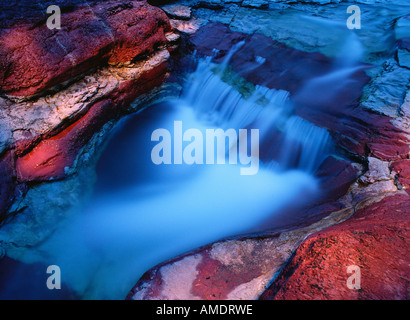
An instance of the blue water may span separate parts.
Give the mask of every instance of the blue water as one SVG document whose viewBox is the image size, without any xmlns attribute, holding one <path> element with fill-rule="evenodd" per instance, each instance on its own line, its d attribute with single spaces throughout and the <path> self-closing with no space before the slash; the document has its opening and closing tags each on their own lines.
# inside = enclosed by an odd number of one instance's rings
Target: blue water
<svg viewBox="0 0 410 320">
<path fill-rule="evenodd" d="M 248 176 L 240 175 L 240 165 L 171 165 L 157 166 L 152 163 L 150 133 L 157 128 L 167 128 L 172 131 L 173 121 L 180 120 L 189 127 L 199 127 L 192 109 L 171 103 L 154 106 L 138 115 L 127 120 L 111 141 L 98 166 L 98 180 L 93 200 L 76 218 L 70 221 L 46 243 L 41 248 L 52 256 L 53 263 L 61 267 L 66 282 L 83 298 L 122 299 L 145 271 L 162 261 L 221 238 L 243 233 L 267 219 L 283 206 L 293 201 L 303 201 L 303 197 L 316 192 L 316 182 L 311 175 L 300 170 L 279 172 L 261 167 L 256 175 Z"/>
<path fill-rule="evenodd" d="M 198 68 L 188 79 L 181 98 L 154 105 L 136 114 L 123 119 L 117 126 L 96 168 L 98 177 L 92 198 L 86 206 L 58 226 L 57 230 L 35 250 L 41 253 L 40 263 L 60 266 L 63 283 L 78 297 L 85 299 L 123 299 L 145 271 L 166 260 L 193 249 L 220 239 L 254 231 L 286 206 L 297 203 L 302 204 L 319 192 L 317 182 L 313 175 L 316 168 L 326 156 L 332 143 L 327 131 L 287 112 L 288 102 L 288 93 L 257 86 L 251 96 L 246 98 L 237 89 L 221 81 L 220 74 L 209 59 L 200 61 Z M 152 149 L 159 142 L 151 141 L 151 134 L 158 128 L 166 129 L 173 135 L 174 121 L 182 121 L 183 130 L 194 128 L 203 133 L 210 128 L 260 130 L 260 148 L 265 154 L 260 160 L 257 173 L 253 175 L 241 175 L 242 164 L 182 164 L 154 165 L 151 156 Z M 277 144 L 270 143 L 272 136 L 278 137 Z M 185 141 L 183 148 L 190 143 Z"/>
</svg>

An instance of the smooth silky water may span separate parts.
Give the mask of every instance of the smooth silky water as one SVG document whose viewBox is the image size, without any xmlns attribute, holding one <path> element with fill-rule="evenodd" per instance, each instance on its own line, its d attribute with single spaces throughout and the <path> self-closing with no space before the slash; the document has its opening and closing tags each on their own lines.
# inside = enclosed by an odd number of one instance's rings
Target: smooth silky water
<svg viewBox="0 0 410 320">
<path fill-rule="evenodd" d="M 188 79 L 181 99 L 154 105 L 121 121 L 117 126 L 97 166 L 98 179 L 92 197 L 87 205 L 61 223 L 50 237 L 39 246 L 25 249 L 25 253 L 8 251 L 10 257 L 26 263 L 39 262 L 44 274 L 43 266 L 60 265 L 63 285 L 74 291 L 77 297 L 85 299 L 123 299 L 143 273 L 160 262 L 219 239 L 253 231 L 277 214 L 289 204 L 300 203 L 320 193 L 314 172 L 332 148 L 332 142 L 326 131 L 294 115 L 287 92 L 271 90 L 257 85 L 249 97 L 240 90 L 221 80 L 226 75 L 229 59 L 244 43 L 238 43 L 220 66 L 213 64 L 210 58 L 199 60 L 198 66 Z M 182 121 L 184 131 L 194 127 L 202 132 L 208 128 L 260 129 L 260 161 L 258 174 L 248 176 L 240 175 L 241 164 L 209 165 L 155 165 L 151 158 L 152 148 L 158 143 L 150 141 L 152 132 L 162 127 L 173 133 L 174 121 Z M 346 42 L 344 48 L 331 45 L 321 48 L 326 55 L 331 56 L 338 52 L 333 70 L 325 75 L 309 81 L 301 91 L 294 95 L 302 101 L 313 101 L 309 105 L 322 105 L 321 100 L 328 101 L 348 84 L 362 56 L 363 49 L 354 34 L 345 28 L 345 20 L 336 25 L 332 19 L 302 18 L 299 11 L 286 13 L 281 10 L 274 12 L 274 24 L 293 29 L 295 34 L 305 34 L 305 29 L 326 38 L 325 29 L 336 42 Z M 402 13 L 403 6 L 408 7 L 408 1 L 400 0 L 387 9 L 376 10 L 371 6 L 363 11 L 363 21 L 367 22 L 364 32 L 357 32 L 370 52 L 382 52 L 395 43 L 387 24 Z M 9 269 L 7 286 L 1 288 L 4 297 L 8 296 L 10 288 L 19 287 L 28 290 L 25 275 Z M 276 30 L 261 22 L 260 30 L 268 36 Z M 255 56 L 255 62 L 263 64 L 264 58 Z M 378 32 L 380 23 L 384 24 L 382 36 Z M 297 47 L 300 43 L 289 41 Z M 40 285 L 45 288 L 45 281 Z"/>
<path fill-rule="evenodd" d="M 47 265 L 58 265 L 61 269 L 63 283 L 75 292 L 78 297 L 85 299 L 123 299 L 144 272 L 159 263 L 183 253 L 220 239 L 254 231 L 287 205 L 297 203 L 302 204 L 320 192 L 314 173 L 332 148 L 332 142 L 328 132 L 292 114 L 292 107 L 287 92 L 256 86 L 248 97 L 222 80 L 229 58 L 243 44 L 239 42 L 221 65 L 213 64 L 210 58 L 199 60 L 197 69 L 188 78 L 181 98 L 151 106 L 138 113 L 120 121 L 97 165 L 97 180 L 92 198 L 86 206 L 59 226 L 52 236 L 34 250 L 41 253 L 41 262 Z M 183 131 L 193 128 L 200 130 L 205 138 L 205 130 L 211 128 L 232 129 L 259 129 L 259 143 L 261 154 L 257 175 L 240 175 L 242 164 L 182 164 L 154 164 L 151 157 L 152 148 L 159 142 L 151 140 L 151 134 L 158 128 L 166 129 L 173 135 L 174 121 L 182 121 Z M 256 62 L 263 63 L 263 59 L 256 57 Z M 186 146 L 191 142 L 185 141 L 182 146 Z"/>
</svg>

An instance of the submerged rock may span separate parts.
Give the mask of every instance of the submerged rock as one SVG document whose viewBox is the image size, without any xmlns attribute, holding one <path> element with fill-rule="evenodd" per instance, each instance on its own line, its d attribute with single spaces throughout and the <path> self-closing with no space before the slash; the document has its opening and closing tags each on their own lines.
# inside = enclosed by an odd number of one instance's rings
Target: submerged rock
<svg viewBox="0 0 410 320">
<path fill-rule="evenodd" d="M 269 7 L 269 1 L 267 0 L 255 0 L 257 1 L 249 0 L 245 0 L 242 2 L 242 6 L 245 7 L 253 8 L 266 9 Z"/>
<path fill-rule="evenodd" d="M 400 66 L 405 67 L 410 69 L 410 31 L 409 33 L 410 27 L 410 15 L 406 15 L 408 16 L 404 16 L 397 20 L 395 27 L 395 32 L 397 43 L 398 48 L 397 49 L 397 59 Z"/>
<path fill-rule="evenodd" d="M 329 217 L 307 227 L 294 230 L 267 234 L 251 235 L 242 238 L 219 241 L 158 265 L 144 274 L 128 295 L 126 299 L 142 300 L 172 299 L 181 300 L 185 299 L 192 300 L 196 299 L 215 300 L 242 300 L 257 299 L 268 286 L 273 276 L 280 270 L 282 266 L 291 256 L 294 251 L 307 235 L 327 225 L 344 219 L 352 212 L 349 210 L 339 210 Z"/>
</svg>

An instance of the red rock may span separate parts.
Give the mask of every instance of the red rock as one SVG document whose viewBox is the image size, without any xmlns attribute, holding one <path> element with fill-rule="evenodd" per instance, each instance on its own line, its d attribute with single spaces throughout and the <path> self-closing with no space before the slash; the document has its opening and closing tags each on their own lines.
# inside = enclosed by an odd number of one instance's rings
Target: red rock
<svg viewBox="0 0 410 320">
<path fill-rule="evenodd" d="M 291 48 L 268 37 L 258 34 L 249 35 L 232 31 L 221 23 L 209 23 L 197 31 L 192 37 L 192 44 L 199 54 L 212 56 L 214 48 L 218 50 L 215 61 L 221 62 L 233 45 L 245 39 L 245 44 L 231 57 L 230 66 L 238 73 L 252 83 L 262 85 L 267 87 L 289 91 L 295 106 L 295 114 L 317 125 L 328 129 L 338 146 L 353 154 L 360 156 L 364 159 L 368 154 L 370 149 L 371 154 L 383 160 L 394 160 L 406 158 L 409 152 L 408 145 L 408 140 L 391 122 L 389 117 L 377 114 L 365 109 L 361 108 L 359 104 L 363 89 L 370 79 L 365 72 L 366 65 L 360 70 L 351 75 L 344 88 L 334 95 L 328 95 L 324 93 L 334 91 L 332 87 L 335 83 L 330 83 L 328 89 L 325 83 L 317 90 L 325 94 L 319 94 L 306 89 L 305 85 L 312 79 L 325 75 L 332 71 L 332 60 L 318 53 L 309 53 Z M 266 58 L 262 65 L 258 65 L 255 56 Z"/>
<path fill-rule="evenodd" d="M 219 261 L 211 258 L 207 251 L 202 256 L 201 262 L 197 268 L 198 272 L 197 276 L 192 285 L 192 293 L 196 296 L 204 300 L 220 300 L 228 298 L 228 294 L 241 284 L 246 283 L 258 277 L 262 274 L 262 268 L 258 265 L 249 263 L 249 261 L 243 261 L 244 266 L 246 264 L 248 268 L 238 269 L 234 269 L 226 266 Z"/>
<path fill-rule="evenodd" d="M 357 211 L 354 216 L 344 222 L 312 235 L 302 243 L 291 260 L 281 272 L 269 288 L 262 294 L 261 299 L 289 300 L 300 299 L 410 299 L 408 276 L 408 249 L 407 240 L 410 235 L 409 216 L 410 197 L 403 194 L 384 198 L 383 200 L 368 207 Z M 359 267 L 361 271 L 361 289 L 349 289 L 346 284 L 348 277 L 347 268 L 351 264 Z"/>
<path fill-rule="evenodd" d="M 170 30 L 169 20 L 163 11 L 149 5 L 144 1 L 130 1 L 125 4 L 114 1 L 107 1 L 103 3 L 80 4 L 62 13 L 62 28 L 58 30 L 49 30 L 44 23 L 38 23 L 35 17 L 31 17 L 27 22 L 14 24 L 10 21 L 8 26 L 0 32 L 0 78 L 3 84 L 2 89 L 9 95 L 32 95 L 43 91 L 67 80 L 74 80 L 76 76 L 92 70 L 96 67 L 104 67 L 107 63 L 114 64 L 144 59 L 167 42 L 165 32 Z M 147 67 L 133 79 L 120 81 L 118 87 L 103 97 L 101 101 L 87 108 L 83 115 L 79 115 L 50 132 L 36 136 L 29 136 L 13 143 L 18 158 L 16 162 L 18 180 L 23 182 L 65 178 L 65 168 L 71 166 L 79 151 L 105 122 L 118 116 L 122 111 L 124 106 L 128 105 L 140 95 L 146 93 L 163 82 L 169 67 L 165 62 L 151 68 Z"/>
<path fill-rule="evenodd" d="M 145 93 L 149 92 L 154 88 L 160 86 L 165 80 L 167 76 L 168 67 L 168 63 L 164 62 L 158 66 L 141 74 L 141 76 L 135 79 L 130 80 L 121 82 L 118 89 L 114 91 L 110 97 L 116 104 L 120 108 L 128 105 L 132 102 L 139 96 Z"/>
<path fill-rule="evenodd" d="M 381 159 L 386 160 L 397 160 L 402 159 L 408 157 L 409 153 L 409 143 L 402 141 L 393 140 L 391 141 L 387 141 L 384 143 L 375 142 L 377 143 L 369 143 L 368 146 L 372 155 Z"/>
<path fill-rule="evenodd" d="M 319 178 L 321 182 L 321 187 L 326 193 L 325 199 L 334 200 L 339 198 L 345 195 L 351 184 L 358 178 L 361 173 L 359 169 L 353 165 L 350 161 L 341 158 L 337 158 L 333 156 L 328 156 L 325 160 L 321 165 L 315 175 L 315 176 Z"/>
<path fill-rule="evenodd" d="M 107 121 L 113 117 L 114 107 L 112 100 L 104 100 L 93 105 L 86 115 L 76 122 L 65 129 L 57 135 L 42 141 L 31 151 L 27 154 L 16 159 L 17 177 L 21 182 L 48 180 L 51 178 L 58 179 L 65 177 L 65 168 L 72 165 L 79 151 L 90 139 Z"/>
<path fill-rule="evenodd" d="M 296 230 L 310 225 L 317 222 L 326 217 L 330 214 L 339 210 L 343 209 L 345 205 L 338 201 L 324 200 L 320 198 L 314 201 L 310 204 L 306 205 L 301 208 L 297 206 L 295 209 L 289 208 L 282 210 L 272 218 L 274 227 L 273 231 L 279 232 L 283 230 Z"/>
<path fill-rule="evenodd" d="M 198 53 L 210 56 L 214 55 L 213 48 L 218 50 L 215 61 L 218 62 L 222 61 L 233 45 L 241 41 L 245 40 L 244 44 L 232 57 L 230 64 L 235 71 L 252 83 L 264 85 L 270 88 L 281 89 L 294 93 L 308 80 L 328 72 L 331 66 L 330 60 L 324 56 L 316 53 L 308 53 L 288 47 L 280 42 L 275 41 L 270 38 L 260 34 L 249 35 L 232 31 L 224 25 L 219 23 L 208 23 L 207 25 L 199 29 L 192 37 L 191 41 Z M 266 59 L 262 65 L 256 62 L 255 57 L 258 56 Z"/>
<path fill-rule="evenodd" d="M 236 269 L 225 265 L 219 261 L 212 258 L 209 253 L 209 248 L 199 251 L 200 261 L 196 266 L 197 272 L 195 278 L 191 279 L 192 281 L 190 292 L 195 299 L 210 300 L 219 300 L 226 299 L 229 293 L 241 284 L 246 283 L 256 278 L 262 274 L 261 266 L 253 265 L 248 261 L 244 261 L 249 269 L 241 268 Z M 130 293 L 128 294 L 127 299 L 131 299 L 135 294 L 141 290 L 141 286 L 147 287 L 149 291 L 144 291 L 143 299 L 150 299 L 173 298 L 173 296 L 163 296 L 163 290 L 165 286 L 163 276 L 163 271 L 159 272 L 160 268 L 155 268 L 145 275 L 140 280 Z M 185 264 L 184 258 L 173 261 L 168 261 L 167 265 L 171 265 L 176 262 L 182 261 Z M 181 297 L 183 293 L 186 297 L 187 292 L 182 291 L 181 289 L 175 288 L 175 292 L 181 291 Z M 181 280 L 183 279 L 184 275 L 181 275 Z M 190 259 L 191 255 L 187 257 Z"/>
<path fill-rule="evenodd" d="M 410 159 L 405 159 L 407 160 L 394 161 L 396 162 L 391 163 L 391 169 L 397 173 L 398 175 L 398 182 L 405 188 L 410 188 Z"/>
<path fill-rule="evenodd" d="M 170 5 L 165 5 L 161 7 L 166 13 L 170 18 L 184 20 L 189 20 L 191 17 L 191 8 L 187 6 L 175 4 L 168 4 Z"/>
<path fill-rule="evenodd" d="M 227 241 L 223 241 L 202 247 L 183 255 L 160 264 L 145 273 L 129 293 L 126 299 L 147 300 L 170 299 L 174 300 L 189 299 L 215 300 L 240 298 L 245 299 L 253 299 L 266 285 L 273 273 L 272 269 L 278 268 L 285 258 L 287 253 L 276 252 L 274 243 L 279 239 L 278 234 L 271 234 L 266 237 L 257 237 L 239 238 Z"/>
<path fill-rule="evenodd" d="M 44 22 L 17 24 L 0 32 L 0 79 L 4 93 L 14 96 L 23 96 L 34 95 L 109 62 L 113 64 L 129 61 L 153 52 L 157 47 L 166 43 L 165 32 L 170 30 L 169 21 L 164 12 L 158 8 L 149 5 L 144 1 L 129 1 L 125 4 L 120 4 L 116 1 L 104 1 L 89 6 L 85 5 L 76 7 L 72 12 L 63 13 L 61 17 L 62 25 L 60 30 L 49 30 Z"/>
<path fill-rule="evenodd" d="M 347 128 L 339 130 L 342 134 L 336 138 L 336 142 L 343 146 L 345 149 L 357 154 L 365 156 L 372 155 L 382 160 L 391 161 L 391 160 L 404 158 L 408 152 L 408 139 L 397 128 L 392 125 L 388 117 L 373 114 L 365 110 L 356 109 L 354 112 L 355 117 L 342 122 Z"/>
</svg>

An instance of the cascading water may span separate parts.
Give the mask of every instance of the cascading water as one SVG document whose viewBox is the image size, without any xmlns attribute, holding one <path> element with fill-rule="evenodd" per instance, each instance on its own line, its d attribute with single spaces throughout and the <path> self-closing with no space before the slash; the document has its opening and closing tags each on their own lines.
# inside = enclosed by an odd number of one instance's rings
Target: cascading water
<svg viewBox="0 0 410 320">
<path fill-rule="evenodd" d="M 360 64 L 360 61 L 363 55 L 363 47 L 359 40 L 355 34 L 350 34 L 341 48 L 337 56 L 335 57 L 332 70 L 328 73 L 310 80 L 305 85 L 297 94 L 294 98 L 296 101 L 300 101 L 303 104 L 313 106 L 316 108 L 330 108 L 329 103 L 333 101 L 337 101 L 336 97 L 355 85 L 355 81 L 352 76 L 357 72 L 366 68 L 364 65 Z"/>
<path fill-rule="evenodd" d="M 210 59 L 200 59 L 196 70 L 189 78 L 182 98 L 153 106 L 123 121 L 111 139 L 97 167 L 98 179 L 94 195 L 89 204 L 74 217 L 68 219 L 54 234 L 38 248 L 32 248 L 24 259 L 61 266 L 63 281 L 82 298 L 108 299 L 122 299 L 143 273 L 154 265 L 184 252 L 223 238 L 247 232 L 267 219 L 289 203 L 297 201 L 301 203 L 317 192 L 317 184 L 312 174 L 328 152 L 331 142 L 327 132 L 292 114 L 287 92 L 256 86 L 248 96 L 222 80 L 233 51 L 221 65 L 213 64 Z M 256 128 L 260 130 L 260 150 L 265 151 L 256 175 L 240 175 L 240 164 L 191 165 L 183 164 L 155 165 L 150 157 L 154 144 L 151 140 L 152 131 L 163 128 L 174 134 L 174 121 L 181 121 L 184 130 L 194 128 L 202 132 L 209 128 L 235 129 Z M 271 144 L 272 138 L 276 139 L 277 144 Z M 184 140 L 183 147 L 189 143 Z"/>
<path fill-rule="evenodd" d="M 259 129 L 261 140 L 261 149 L 267 150 L 267 157 L 266 162 L 285 169 L 292 168 L 301 169 L 308 172 L 314 172 L 332 148 L 331 137 L 327 131 L 293 114 L 288 91 L 271 89 L 257 85 L 249 98 L 244 98 L 242 94 L 220 79 L 227 67 L 227 62 L 235 51 L 242 45 L 240 41 L 227 56 L 221 65 L 212 65 L 210 58 L 199 61 L 197 69 L 190 77 L 184 100 L 189 105 L 193 107 L 198 118 L 211 124 L 226 128 L 245 128 L 252 126 Z M 269 145 L 270 136 L 276 136 L 277 140 L 275 145 Z M 269 152 L 272 148 L 277 150 Z M 345 75 L 350 75 L 349 70 Z"/>
</svg>

